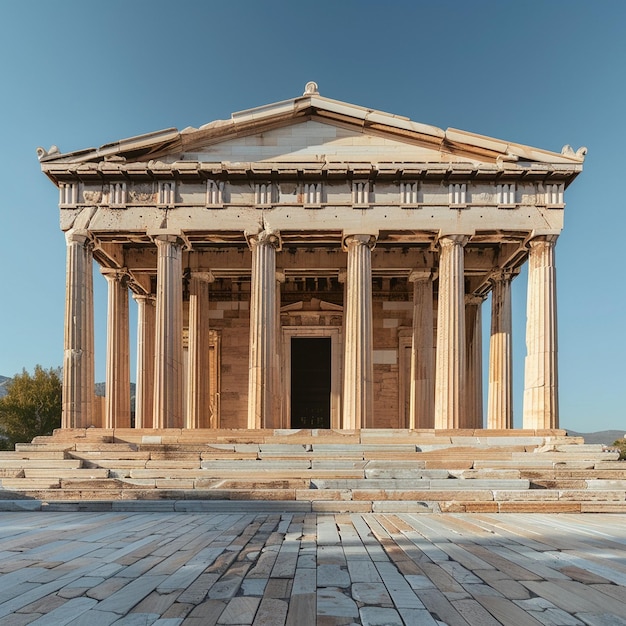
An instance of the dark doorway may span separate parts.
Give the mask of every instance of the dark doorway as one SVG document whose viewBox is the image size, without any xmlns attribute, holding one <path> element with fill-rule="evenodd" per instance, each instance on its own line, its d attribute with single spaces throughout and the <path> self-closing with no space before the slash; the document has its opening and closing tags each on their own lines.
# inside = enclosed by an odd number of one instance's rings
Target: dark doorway
<svg viewBox="0 0 626 626">
<path fill-rule="evenodd" d="M 294 337 L 291 340 L 291 428 L 330 428 L 331 357 L 331 337 L 298 338 Z"/>
</svg>

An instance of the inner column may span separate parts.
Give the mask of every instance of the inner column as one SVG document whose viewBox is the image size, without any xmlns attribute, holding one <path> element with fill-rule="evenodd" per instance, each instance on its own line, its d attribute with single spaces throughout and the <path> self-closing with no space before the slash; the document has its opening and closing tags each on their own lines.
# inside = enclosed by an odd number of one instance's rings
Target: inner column
<svg viewBox="0 0 626 626">
<path fill-rule="evenodd" d="M 434 350 L 433 341 L 433 294 L 432 271 L 413 271 L 409 276 L 409 281 L 413 283 L 413 316 L 411 360 L 411 384 L 409 429 L 434 428 L 434 391 L 433 376 L 434 372 L 433 363 Z"/>
<path fill-rule="evenodd" d="M 371 251 L 374 245 L 375 239 L 372 235 L 350 235 L 343 240 L 348 253 L 346 280 L 345 324 L 344 373 L 343 398 L 343 429 L 358 429 L 372 426 L 373 416 L 373 356 Z"/>
<path fill-rule="evenodd" d="M 276 365 L 277 350 L 276 345 L 276 250 L 280 242 L 278 232 L 263 231 L 247 237 L 252 253 L 252 270 L 250 316 L 249 388 L 248 401 L 248 428 L 255 429 L 269 427 L 273 424 L 275 405 L 273 391 L 277 376 Z"/>
<path fill-rule="evenodd" d="M 129 338 L 128 279 L 126 274 L 120 271 L 104 269 L 102 272 L 108 283 L 107 347 L 106 360 L 106 377 L 105 428 L 130 428 L 131 423 L 130 400 L 130 353 Z"/>
<path fill-rule="evenodd" d="M 154 397 L 153 388 L 154 384 L 155 344 L 155 300 L 153 295 L 146 295 L 134 294 L 133 296 L 138 306 L 137 331 L 137 349 L 135 409 L 135 428 L 153 428 L 154 414 L 153 416 Z"/>
<path fill-rule="evenodd" d="M 511 297 L 511 282 L 513 275 L 510 271 L 501 271 L 492 276 L 492 303 L 490 345 L 488 407 L 488 429 L 509 429 L 513 427 L 512 358 L 512 320 Z"/>
<path fill-rule="evenodd" d="M 467 364 L 466 377 L 466 407 L 461 426 L 462 428 L 483 429 L 483 391 L 482 360 L 482 309 L 483 297 L 474 295 L 466 295 L 466 318 L 465 322 L 466 330 L 466 360 Z"/>
<path fill-rule="evenodd" d="M 187 405 L 186 428 L 211 428 L 210 409 L 210 367 L 209 302 L 209 283 L 213 281 L 213 276 L 209 273 L 199 273 L 193 272 L 191 276 L 189 288 L 189 315 L 188 360 Z"/>
<path fill-rule="evenodd" d="M 465 398 L 465 374 L 466 368 L 464 280 L 464 246 L 469 238 L 464 235 L 447 235 L 439 239 L 440 248 L 436 367 L 435 390 L 435 429 L 457 429 L 461 427 L 462 415 Z"/>
<path fill-rule="evenodd" d="M 163 235 L 154 237 L 158 252 L 157 269 L 156 328 L 155 348 L 154 428 L 181 428 L 183 424 L 183 346 L 182 339 L 183 317 L 182 273 L 182 240 L 178 235 Z"/>
</svg>

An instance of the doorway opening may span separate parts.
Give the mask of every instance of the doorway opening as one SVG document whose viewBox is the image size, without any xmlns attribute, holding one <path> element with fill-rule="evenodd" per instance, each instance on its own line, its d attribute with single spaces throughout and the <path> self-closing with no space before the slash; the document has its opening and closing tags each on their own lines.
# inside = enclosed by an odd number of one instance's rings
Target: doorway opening
<svg viewBox="0 0 626 626">
<path fill-rule="evenodd" d="M 331 337 L 291 337 L 291 427 L 296 429 L 317 428 L 327 429 L 331 427 Z"/>
</svg>

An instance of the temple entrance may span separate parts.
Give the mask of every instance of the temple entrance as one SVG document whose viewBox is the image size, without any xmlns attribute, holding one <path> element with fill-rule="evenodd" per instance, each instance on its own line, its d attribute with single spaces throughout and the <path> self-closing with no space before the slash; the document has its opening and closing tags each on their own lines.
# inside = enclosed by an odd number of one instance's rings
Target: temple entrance
<svg viewBox="0 0 626 626">
<path fill-rule="evenodd" d="M 291 428 L 331 428 L 331 337 L 291 337 Z"/>
</svg>

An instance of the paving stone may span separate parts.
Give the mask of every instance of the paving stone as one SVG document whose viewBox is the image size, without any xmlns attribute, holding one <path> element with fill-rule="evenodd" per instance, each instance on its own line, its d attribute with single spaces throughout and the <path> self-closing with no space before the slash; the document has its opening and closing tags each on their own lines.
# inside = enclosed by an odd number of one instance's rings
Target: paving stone
<svg viewBox="0 0 626 626">
<path fill-rule="evenodd" d="M 319 587 L 317 593 L 317 616 L 324 616 L 351 617 L 358 617 L 359 612 L 356 603 L 338 588 L 328 587 Z"/>
<path fill-rule="evenodd" d="M 284 626 L 287 614 L 288 604 L 286 601 L 272 598 L 264 598 L 261 602 L 255 616 L 254 625 L 257 626 Z"/>
<path fill-rule="evenodd" d="M 300 594 L 293 597 L 289 603 L 285 626 L 316 626 L 317 618 L 319 611 L 316 607 L 318 598 L 317 594 Z"/>
<path fill-rule="evenodd" d="M 598 614 L 588 613 L 579 613 L 575 615 L 585 624 L 589 626 L 626 626 L 626 618 L 616 615 L 605 613 Z"/>
<path fill-rule="evenodd" d="M 352 584 L 351 589 L 352 598 L 357 602 L 368 605 L 373 605 L 390 606 L 393 604 L 385 586 L 382 582 L 363 582 L 361 583 L 357 582 Z"/>
<path fill-rule="evenodd" d="M 130 613 L 120 618 L 116 623 L 118 626 L 150 626 L 156 622 L 159 618 L 159 614 L 143 613 Z"/>
<path fill-rule="evenodd" d="M 86 612 L 71 622 L 71 626 L 109 626 L 120 619 L 120 615 L 113 612 L 104 612 L 97 610 L 97 606 L 96 609 Z"/>
<path fill-rule="evenodd" d="M 457 515 L 449 516 L 407 513 L 323 514 L 288 512 L 252 512 L 241 510 L 232 512 L 142 513 L 120 511 L 96 514 L 72 512 L 17 512 L 0 516 L 0 623 L 64 623 L 61 611 L 84 611 L 67 623 L 79 625 L 154 623 L 204 626 L 225 619 L 252 619 L 254 623 L 288 626 L 366 623 L 362 608 L 391 609 L 408 624 L 490 625 L 498 622 L 525 625 L 613 624 L 626 613 L 626 576 L 621 555 L 626 544 L 625 515 Z M 242 598 L 256 601 L 256 618 L 244 615 Z M 232 601 L 233 617 L 220 618 Z"/>
<path fill-rule="evenodd" d="M 302 594 L 315 593 L 317 586 L 317 578 L 320 574 L 319 570 L 308 568 L 301 568 L 297 567 L 293 580 L 292 593 L 295 595 Z M 326 566 L 330 568 L 335 566 Z"/>
<path fill-rule="evenodd" d="M 368 606 L 367 607 L 363 607 L 359 610 L 362 626 L 403 626 L 404 623 L 397 611 L 394 609 Z"/>
<path fill-rule="evenodd" d="M 341 565 L 327 564 L 320 564 L 317 569 L 317 587 L 338 587 L 345 588 L 349 587 L 351 583 L 349 573 Z"/>
<path fill-rule="evenodd" d="M 255 615 L 260 602 L 260 598 L 252 597 L 238 597 L 230 600 L 227 606 L 218 619 L 218 624 L 233 624 L 237 625 L 252 624 Z"/>
<path fill-rule="evenodd" d="M 99 610 L 106 611 L 111 611 L 123 615 L 142 600 L 146 596 L 157 588 L 167 577 L 162 575 L 160 576 L 143 576 L 127 584 L 102 601 L 98 606 Z"/>
<path fill-rule="evenodd" d="M 444 622 L 436 621 L 428 610 L 424 609 L 415 609 L 399 608 L 398 610 L 406 625 L 407 624 L 418 626 L 447 626 Z"/>
</svg>

